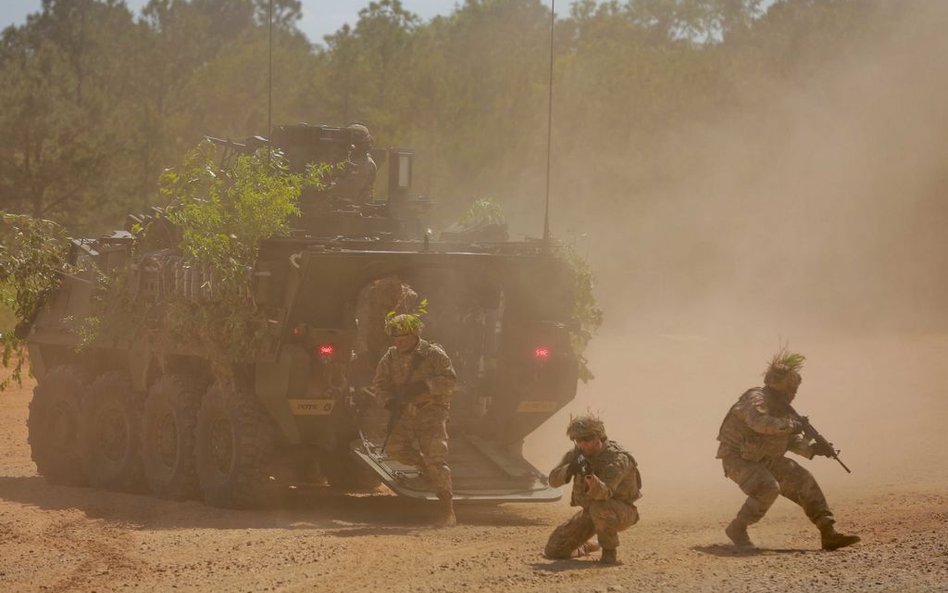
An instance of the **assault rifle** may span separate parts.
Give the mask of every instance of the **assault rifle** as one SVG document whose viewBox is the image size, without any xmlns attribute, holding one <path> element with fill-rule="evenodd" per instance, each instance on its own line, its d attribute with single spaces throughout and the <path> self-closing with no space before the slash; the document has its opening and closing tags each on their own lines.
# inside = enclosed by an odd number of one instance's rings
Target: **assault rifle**
<svg viewBox="0 0 948 593">
<path fill-rule="evenodd" d="M 390 414 L 386 429 L 386 434 L 379 454 L 384 453 L 390 438 L 399 421 L 405 406 L 405 402 L 403 398 L 397 395 L 390 400 L 389 409 Z"/>
<path fill-rule="evenodd" d="M 576 457 L 574 459 L 570 464 L 570 471 L 571 469 L 570 477 L 577 476 L 585 477 L 586 476 L 593 475 L 593 470 L 590 461 L 582 453 L 577 451 Z"/>
<path fill-rule="evenodd" d="M 826 451 L 834 452 L 828 456 L 836 460 L 848 473 L 853 473 L 845 464 L 838 456 L 841 450 L 835 449 L 834 445 L 830 442 L 815 429 L 806 416 L 803 416 L 796 412 L 792 407 L 788 405 L 790 411 L 802 425 L 804 436 L 814 441 L 818 447 Z"/>
<path fill-rule="evenodd" d="M 379 453 L 383 453 L 392 434 L 396 427 L 411 396 L 408 392 L 410 385 L 403 384 L 396 386 L 396 394 L 389 401 L 388 405 L 390 413 L 389 419 L 387 424 L 386 435 Z M 409 381 L 422 360 L 416 350 L 412 355 L 407 375 Z"/>
</svg>

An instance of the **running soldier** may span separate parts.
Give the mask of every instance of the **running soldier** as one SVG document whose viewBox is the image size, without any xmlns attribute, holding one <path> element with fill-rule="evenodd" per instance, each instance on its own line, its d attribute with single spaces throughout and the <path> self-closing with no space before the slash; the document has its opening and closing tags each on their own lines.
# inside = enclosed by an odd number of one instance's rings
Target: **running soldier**
<svg viewBox="0 0 948 593">
<path fill-rule="evenodd" d="M 422 321 L 416 314 L 400 314 L 388 316 L 385 327 L 394 344 L 382 357 L 378 365 L 373 383 L 376 396 L 391 413 L 401 413 L 389 437 L 386 452 L 398 461 L 419 468 L 424 478 L 440 501 L 440 511 L 436 524 L 450 526 L 457 524 L 453 506 L 453 492 L 450 468 L 447 463 L 448 447 L 447 422 L 450 403 L 456 383 L 456 376 L 451 361 L 440 345 L 421 339 Z"/>
<path fill-rule="evenodd" d="M 566 453 L 558 466 L 551 471 L 549 479 L 550 486 L 559 487 L 573 480 L 571 506 L 578 506 L 582 509 L 552 532 L 543 553 L 547 558 L 558 559 L 583 556 L 601 549 L 600 563 L 617 564 L 618 533 L 637 523 L 639 515 L 634 502 L 640 497 L 641 479 L 634 458 L 617 443 L 607 438 L 603 422 L 596 416 L 586 415 L 571 419 L 566 433 L 576 447 Z M 593 535 L 598 535 L 598 543 L 589 541 Z"/>
<path fill-rule="evenodd" d="M 722 460 L 725 476 L 734 481 L 748 497 L 735 518 L 724 531 L 735 546 L 746 548 L 754 547 L 747 532 L 747 527 L 761 520 L 780 494 L 801 506 L 820 532 L 822 549 L 833 550 L 848 546 L 861 540 L 858 536 L 838 533 L 834 527 L 835 519 L 817 482 L 809 472 L 784 454 L 789 451 L 809 459 L 817 455 L 833 457 L 836 453 L 832 446 L 821 446 L 804 437 L 802 423 L 790 406 L 802 380 L 800 373 L 805 359 L 803 355 L 787 352 L 785 348 L 774 356 L 765 373 L 764 387 L 755 387 L 745 392 L 727 413 L 717 438 L 720 443 L 716 457 Z"/>
</svg>

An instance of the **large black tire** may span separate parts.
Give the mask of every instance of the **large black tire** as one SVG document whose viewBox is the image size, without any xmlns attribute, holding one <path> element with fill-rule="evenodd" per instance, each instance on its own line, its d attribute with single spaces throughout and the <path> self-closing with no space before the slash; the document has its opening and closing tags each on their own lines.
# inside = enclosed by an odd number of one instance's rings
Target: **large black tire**
<svg viewBox="0 0 948 593">
<path fill-rule="evenodd" d="M 142 492 L 144 488 L 144 475 L 140 453 L 140 441 L 143 395 L 133 391 L 128 376 L 124 372 L 112 371 L 101 374 L 91 383 L 86 391 L 82 405 L 81 444 L 83 467 L 91 486 L 127 492 Z"/>
<path fill-rule="evenodd" d="M 239 387 L 235 390 L 215 382 L 204 395 L 198 417 L 195 452 L 199 484 L 206 503 L 215 506 L 229 508 L 252 508 L 261 506 L 275 489 L 270 476 L 271 462 L 275 447 L 275 427 L 259 403 L 250 392 Z"/>
<path fill-rule="evenodd" d="M 31 448 L 31 455 L 39 473 L 52 483 L 73 486 L 85 485 L 86 481 L 81 462 L 80 445 L 81 402 L 84 394 L 83 375 L 77 366 L 64 365 L 53 368 L 45 378 L 40 381 L 34 389 L 34 396 L 29 405 L 28 428 L 28 437 Z"/>
<path fill-rule="evenodd" d="M 146 480 L 152 492 L 159 497 L 177 500 L 196 498 L 199 493 L 195 454 L 196 430 L 201 399 L 202 383 L 187 375 L 165 375 L 153 384 L 144 405 L 142 439 L 142 457 Z"/>
</svg>

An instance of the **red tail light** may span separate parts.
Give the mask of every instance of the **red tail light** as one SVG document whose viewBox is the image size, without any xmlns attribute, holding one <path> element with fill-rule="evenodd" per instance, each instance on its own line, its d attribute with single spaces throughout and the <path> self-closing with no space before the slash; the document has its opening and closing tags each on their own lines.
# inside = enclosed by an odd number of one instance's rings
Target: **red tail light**
<svg viewBox="0 0 948 593">
<path fill-rule="evenodd" d="M 321 357 L 325 358 L 329 358 L 333 356 L 335 351 L 335 348 L 333 344 L 321 344 L 318 348 L 318 352 Z"/>
<path fill-rule="evenodd" d="M 549 359 L 551 354 L 550 348 L 545 346 L 538 346 L 534 351 L 534 355 L 536 360 L 540 361 L 544 361 Z"/>
</svg>

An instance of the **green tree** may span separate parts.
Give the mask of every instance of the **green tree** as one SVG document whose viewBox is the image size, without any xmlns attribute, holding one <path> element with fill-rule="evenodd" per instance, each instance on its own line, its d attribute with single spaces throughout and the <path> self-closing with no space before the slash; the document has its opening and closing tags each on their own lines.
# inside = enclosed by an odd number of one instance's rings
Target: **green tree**
<svg viewBox="0 0 948 593">
<path fill-rule="evenodd" d="M 45 0 L 41 12 L 30 16 L 25 26 L 5 29 L 0 50 L 0 74 L 5 82 L 0 92 L 0 126 L 5 132 L 6 140 L 0 148 L 0 197 L 3 207 L 42 217 L 68 218 L 73 226 L 89 228 L 105 214 L 117 211 L 116 204 L 108 199 L 111 185 L 120 181 L 111 168 L 111 156 L 123 150 L 116 123 L 128 100 L 128 68 L 117 53 L 131 27 L 131 15 L 122 4 L 97 2 L 93 0 Z"/>
</svg>

